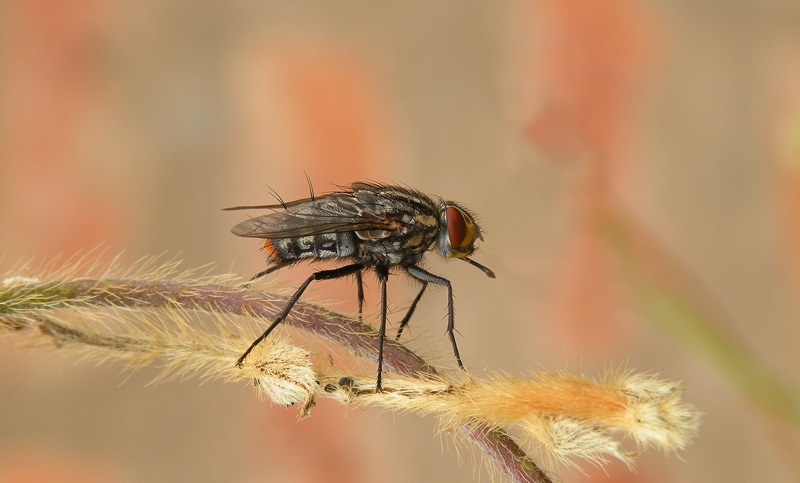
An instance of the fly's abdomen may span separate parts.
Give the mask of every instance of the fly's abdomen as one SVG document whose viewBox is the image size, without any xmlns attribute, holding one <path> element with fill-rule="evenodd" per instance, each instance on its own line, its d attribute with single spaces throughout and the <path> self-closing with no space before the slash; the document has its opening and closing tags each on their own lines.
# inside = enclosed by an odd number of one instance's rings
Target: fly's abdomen
<svg viewBox="0 0 800 483">
<path fill-rule="evenodd" d="M 267 239 L 264 243 L 264 249 L 271 258 L 281 261 L 287 261 L 313 259 L 326 259 L 351 256 L 355 254 L 356 248 L 353 232 L 343 232 L 341 233 L 329 233 L 282 239 Z"/>
</svg>

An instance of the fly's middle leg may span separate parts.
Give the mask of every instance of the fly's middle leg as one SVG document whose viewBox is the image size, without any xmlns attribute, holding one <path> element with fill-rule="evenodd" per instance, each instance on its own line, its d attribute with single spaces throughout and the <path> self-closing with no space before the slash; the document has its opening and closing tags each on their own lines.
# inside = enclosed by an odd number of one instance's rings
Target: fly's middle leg
<svg viewBox="0 0 800 483">
<path fill-rule="evenodd" d="M 358 318 L 359 322 L 363 322 L 363 315 L 364 293 L 362 272 L 358 271 L 360 272 L 356 272 L 357 295 L 358 301 Z"/>
<path fill-rule="evenodd" d="M 381 287 L 381 318 L 379 332 L 379 342 L 378 365 L 376 387 L 376 393 L 382 392 L 382 375 L 383 357 L 387 315 L 387 283 L 389 272 L 387 267 L 378 265 L 376 270 Z"/>
</svg>

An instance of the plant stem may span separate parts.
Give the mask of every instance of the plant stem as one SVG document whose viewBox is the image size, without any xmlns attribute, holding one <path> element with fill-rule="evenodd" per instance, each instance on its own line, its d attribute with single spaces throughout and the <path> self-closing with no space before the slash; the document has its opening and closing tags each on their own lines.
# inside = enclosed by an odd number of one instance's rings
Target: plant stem
<svg viewBox="0 0 800 483">
<path fill-rule="evenodd" d="M 81 332 L 47 319 L 47 312 L 54 309 L 96 307 L 151 308 L 170 308 L 206 312 L 216 312 L 271 320 L 278 314 L 289 298 L 235 285 L 164 279 L 150 280 L 128 279 L 69 279 L 39 282 L 34 281 L 6 283 L 0 291 L 0 316 L 9 330 L 19 330 L 33 326 L 50 335 L 56 341 L 82 342 Z M 376 359 L 379 341 L 377 332 L 372 328 L 355 320 L 312 304 L 299 302 L 286 320 L 287 324 L 305 330 L 342 345 L 361 355 Z M 507 434 L 499 430 L 466 425 L 460 431 L 470 440 L 514 482 L 553 483 Z M 409 376 L 439 375 L 433 367 L 403 345 L 391 340 L 385 340 L 384 366 L 387 370 Z M 111 348 L 120 341 L 112 337 L 104 341 L 95 337 L 93 344 Z M 135 350 L 135 343 L 125 350 Z"/>
</svg>

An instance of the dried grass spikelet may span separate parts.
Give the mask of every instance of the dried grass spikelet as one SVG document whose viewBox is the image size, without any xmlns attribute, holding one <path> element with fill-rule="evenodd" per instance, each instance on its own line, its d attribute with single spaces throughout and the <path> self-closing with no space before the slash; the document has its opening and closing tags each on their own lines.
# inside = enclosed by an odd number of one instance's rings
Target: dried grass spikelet
<svg viewBox="0 0 800 483">
<path fill-rule="evenodd" d="M 187 281 L 183 288 L 191 294 L 193 284 L 218 284 L 223 288 L 232 281 L 232 276 L 214 277 L 199 276 L 194 272 L 177 273 L 177 263 L 158 264 L 148 258 L 130 269 L 108 268 L 81 292 L 73 293 L 73 284 L 80 264 L 40 277 L 11 276 L 0 281 L 0 333 L 12 334 L 25 347 L 47 347 L 76 353 L 84 359 L 98 363 L 114 362 L 131 371 L 155 363 L 161 370 L 155 381 L 198 376 L 203 380 L 253 381 L 261 396 L 283 406 L 301 403 L 305 416 L 313 405 L 317 383 L 310 352 L 289 343 L 285 338 L 273 337 L 261 344 L 240 368 L 235 365 L 239 355 L 255 336 L 252 331 L 243 329 L 237 317 L 220 311 L 193 311 L 173 302 L 150 307 L 142 303 L 140 294 L 132 290 L 133 282 L 153 284 L 149 296 L 158 295 L 157 283 L 163 281 L 176 282 Z M 233 284 L 227 294 L 244 290 Z M 173 294 L 159 294 L 169 301 Z"/>
<path fill-rule="evenodd" d="M 384 391 L 376 394 L 374 376 L 348 376 L 335 366 L 313 367 L 309 352 L 273 335 L 259 345 L 239 368 L 234 362 L 255 337 L 253 323 L 260 328 L 284 307 L 287 297 L 245 287 L 233 276 L 207 276 L 194 271 L 179 272 L 177 262 L 162 263 L 150 258 L 125 271 L 114 264 L 109 268 L 78 261 L 59 271 L 33 272 L 18 267 L 0 282 L 0 332 L 30 345 L 43 345 L 77 353 L 96 362 L 115 361 L 132 370 L 147 364 L 157 364 L 163 369 L 159 379 L 198 376 L 204 380 L 254 381 L 260 394 L 281 405 L 302 404 L 301 416 L 307 415 L 316 397 L 329 397 L 344 403 L 377 405 L 391 410 L 438 415 L 443 428 L 461 428 L 457 433 L 472 441 L 493 464 L 516 481 L 552 482 L 507 434 L 514 434 L 558 461 L 570 462 L 577 458 L 603 464 L 610 456 L 631 464 L 635 455 L 623 449 L 621 439 L 627 436 L 642 449 L 653 447 L 668 451 L 682 449 L 697 432 L 699 412 L 681 401 L 681 386 L 646 375 L 611 370 L 600 380 L 564 373 L 542 373 L 528 381 L 501 375 L 455 382 L 437 374 L 433 367 L 397 342 L 386 341 Z M 377 341 L 375 330 L 352 319 L 300 301 L 286 323 L 341 344 L 356 354 L 374 358 Z"/>
<path fill-rule="evenodd" d="M 273 402 L 287 407 L 297 403 L 302 403 L 301 417 L 306 417 L 315 403 L 315 395 L 317 388 L 317 375 L 312 366 L 310 353 L 304 349 L 291 345 L 286 340 L 276 338 L 261 349 L 260 353 L 247 360 L 240 369 L 227 365 L 224 369 L 233 371 L 238 369 L 245 376 L 249 373 L 261 396 L 266 398 Z"/>
<path fill-rule="evenodd" d="M 681 401 L 681 387 L 674 383 L 659 380 L 651 376 L 611 370 L 605 377 L 596 381 L 584 376 L 564 373 L 542 373 L 530 381 L 499 375 L 483 379 L 469 378 L 458 385 L 437 377 L 427 379 L 387 377 L 384 383 L 384 395 L 370 392 L 370 381 L 347 378 L 324 387 L 333 397 L 356 404 L 372 404 L 397 410 L 439 415 L 443 427 L 477 425 L 520 433 L 530 444 L 561 463 L 570 463 L 576 458 L 600 464 L 613 457 L 632 465 L 635 454 L 623 449 L 621 437 L 632 439 L 643 449 L 652 447 L 667 451 L 682 449 L 696 435 L 699 423 L 699 411 Z"/>
</svg>

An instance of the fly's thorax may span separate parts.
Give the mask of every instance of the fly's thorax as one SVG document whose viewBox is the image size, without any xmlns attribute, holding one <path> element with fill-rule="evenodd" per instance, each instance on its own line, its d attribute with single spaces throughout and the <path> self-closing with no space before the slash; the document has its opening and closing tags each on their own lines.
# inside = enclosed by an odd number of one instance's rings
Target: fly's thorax
<svg viewBox="0 0 800 483">
<path fill-rule="evenodd" d="M 446 258 L 466 258 L 476 250 L 475 244 L 478 239 L 483 240 L 480 229 L 474 216 L 469 210 L 449 201 L 443 201 L 440 206 L 437 247 L 440 254 Z"/>
<path fill-rule="evenodd" d="M 365 263 L 391 266 L 394 265 L 418 262 L 435 242 L 437 236 L 439 223 L 436 217 L 422 213 L 412 213 L 408 212 L 401 215 L 397 230 L 392 231 L 384 230 L 359 230 L 354 232 L 359 246 L 358 255 Z"/>
<path fill-rule="evenodd" d="M 276 239 L 267 239 L 264 243 L 264 249 L 274 261 L 288 261 L 310 259 L 324 259 L 353 256 L 357 250 L 357 246 L 354 234 L 350 232 L 342 232 L 340 233 L 328 233 L 290 238 Z"/>
</svg>

